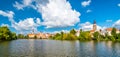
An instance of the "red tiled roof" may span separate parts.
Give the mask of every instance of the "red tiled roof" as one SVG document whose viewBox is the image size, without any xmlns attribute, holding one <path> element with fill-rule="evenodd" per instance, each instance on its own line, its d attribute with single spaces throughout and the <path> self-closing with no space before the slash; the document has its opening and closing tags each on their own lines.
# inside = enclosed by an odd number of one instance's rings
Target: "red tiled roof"
<svg viewBox="0 0 120 57">
<path fill-rule="evenodd" d="M 90 30 L 90 32 L 95 32 L 95 30 Z"/>
<path fill-rule="evenodd" d="M 112 28 L 107 28 L 106 31 L 112 31 Z"/>
<path fill-rule="evenodd" d="M 113 28 L 107 28 L 106 31 L 112 31 Z M 118 29 L 115 30 L 120 31 Z"/>
</svg>

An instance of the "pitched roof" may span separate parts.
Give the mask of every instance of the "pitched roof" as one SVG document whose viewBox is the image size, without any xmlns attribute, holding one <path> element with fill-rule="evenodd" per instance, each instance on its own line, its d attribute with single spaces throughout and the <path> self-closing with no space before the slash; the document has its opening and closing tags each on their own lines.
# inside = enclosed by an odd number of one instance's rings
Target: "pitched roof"
<svg viewBox="0 0 120 57">
<path fill-rule="evenodd" d="M 95 32 L 95 30 L 90 30 L 90 32 Z"/>
<path fill-rule="evenodd" d="M 112 31 L 113 28 L 107 28 L 106 31 Z M 120 31 L 118 29 L 115 30 Z"/>
<path fill-rule="evenodd" d="M 112 28 L 107 28 L 106 31 L 112 31 Z"/>
</svg>

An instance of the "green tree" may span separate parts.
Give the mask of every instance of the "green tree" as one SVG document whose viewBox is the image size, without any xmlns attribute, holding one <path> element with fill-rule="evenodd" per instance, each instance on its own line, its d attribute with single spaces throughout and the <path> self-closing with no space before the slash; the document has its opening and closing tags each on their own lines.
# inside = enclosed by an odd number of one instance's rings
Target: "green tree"
<svg viewBox="0 0 120 57">
<path fill-rule="evenodd" d="M 11 38 L 13 39 L 17 39 L 16 33 L 14 32 L 11 33 Z"/>
<path fill-rule="evenodd" d="M 120 32 L 118 35 L 118 39 L 120 39 Z"/>
<path fill-rule="evenodd" d="M 3 26 L 1 27 L 0 28 L 0 40 L 10 40 L 17 39 L 16 34 L 16 33 L 11 32 L 7 26 Z"/>
<path fill-rule="evenodd" d="M 30 37 L 27 35 L 23 37 L 26 39 L 28 39 Z"/>
<path fill-rule="evenodd" d="M 10 40 L 10 33 L 11 33 L 7 26 L 2 26 L 4 27 L 0 27 L 0 36 L 1 38 L 0 39 L 3 40 Z"/>
<path fill-rule="evenodd" d="M 71 34 L 75 35 L 76 33 L 76 32 L 73 28 L 70 32 L 70 34 Z"/>
<path fill-rule="evenodd" d="M 95 40 L 98 40 L 99 36 L 100 38 L 100 33 L 98 32 L 94 32 L 93 35 Z"/>
<path fill-rule="evenodd" d="M 115 39 L 117 36 L 116 32 L 116 28 L 113 28 L 111 34 Z"/>
<path fill-rule="evenodd" d="M 61 37 L 63 41 L 63 36 L 64 32 L 61 32 Z"/>
<path fill-rule="evenodd" d="M 82 31 L 84 32 L 80 32 L 80 34 L 78 38 L 80 40 L 91 40 L 91 35 L 89 31 Z"/>
<path fill-rule="evenodd" d="M 37 39 L 37 36 L 35 34 L 34 38 Z"/>
<path fill-rule="evenodd" d="M 22 34 L 18 34 L 17 38 L 21 38 L 22 39 L 26 37 Z"/>
</svg>

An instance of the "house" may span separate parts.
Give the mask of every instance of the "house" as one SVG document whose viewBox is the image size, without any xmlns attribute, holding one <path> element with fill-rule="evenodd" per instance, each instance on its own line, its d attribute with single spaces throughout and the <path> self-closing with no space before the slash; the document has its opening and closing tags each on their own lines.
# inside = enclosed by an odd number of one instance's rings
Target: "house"
<svg viewBox="0 0 120 57">
<path fill-rule="evenodd" d="M 76 36 L 79 36 L 80 35 L 80 31 L 78 29 L 76 32 Z"/>
<path fill-rule="evenodd" d="M 109 28 L 105 29 L 106 31 L 106 33 L 109 33 L 107 34 L 111 36 L 111 33 L 113 28 Z M 116 31 L 116 33 L 120 33 L 120 32 L 117 28 Z"/>
<path fill-rule="evenodd" d="M 36 34 L 32 33 L 27 35 L 29 36 L 27 37 L 31 38 L 35 38 L 35 35 L 37 39 L 47 39 L 51 37 L 49 36 L 53 36 L 51 34 L 47 33 L 38 33 Z"/>
<path fill-rule="evenodd" d="M 34 38 L 35 36 L 35 34 L 31 34 L 33 33 L 29 34 L 28 35 L 29 38 Z"/>
</svg>

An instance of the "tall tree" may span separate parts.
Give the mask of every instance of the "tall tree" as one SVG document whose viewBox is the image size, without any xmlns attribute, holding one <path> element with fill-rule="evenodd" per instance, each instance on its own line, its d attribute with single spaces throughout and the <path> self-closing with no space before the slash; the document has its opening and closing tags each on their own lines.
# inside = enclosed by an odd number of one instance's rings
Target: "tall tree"
<svg viewBox="0 0 120 57">
<path fill-rule="evenodd" d="M 100 35 L 100 33 L 99 32 L 95 32 L 93 33 L 94 39 L 98 39 Z"/>
<path fill-rule="evenodd" d="M 116 38 L 117 36 L 116 32 L 116 28 L 113 28 L 111 34 L 112 36 Z"/>
<path fill-rule="evenodd" d="M 72 29 L 70 32 L 70 34 L 74 34 L 75 36 L 76 32 L 75 29 Z"/>
<path fill-rule="evenodd" d="M 7 26 L 3 26 L 1 27 L 0 28 L 0 40 L 12 40 L 17 38 L 16 35 L 16 33 L 11 32 Z"/>
</svg>

